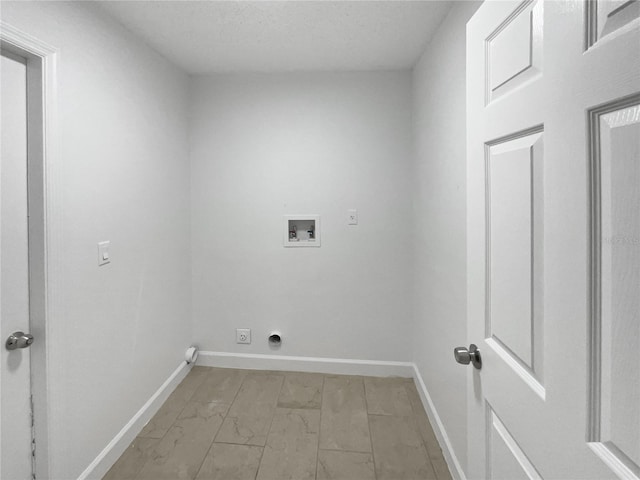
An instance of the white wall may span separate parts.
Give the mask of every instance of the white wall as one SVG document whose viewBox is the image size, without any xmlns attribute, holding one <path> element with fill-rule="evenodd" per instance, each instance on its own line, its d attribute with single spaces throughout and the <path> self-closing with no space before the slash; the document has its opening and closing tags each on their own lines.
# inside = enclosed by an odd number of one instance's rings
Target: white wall
<svg viewBox="0 0 640 480">
<path fill-rule="evenodd" d="M 459 2 L 455 4 L 439 28 L 413 72 L 414 122 L 413 126 L 415 155 L 414 176 L 415 255 L 414 262 L 415 281 L 414 285 L 415 329 L 413 348 L 414 360 L 427 387 L 459 461 L 466 469 L 467 435 L 467 369 L 453 360 L 453 347 L 466 345 L 474 339 L 467 338 L 466 307 L 466 126 L 465 52 L 466 24 L 481 2 Z"/>
<path fill-rule="evenodd" d="M 253 75 L 198 77 L 192 83 L 191 112 L 193 289 L 194 336 L 202 349 L 216 351 L 404 361 L 411 359 L 411 236 L 412 226 L 409 171 L 411 152 L 411 96 L 409 71 L 372 73 Z M 282 244 L 282 214 L 321 214 L 323 245 L 319 248 L 284 248 Z M 283 346 L 275 352 L 268 348 L 267 334 L 274 327 L 283 334 Z M 252 328 L 252 345 L 236 345 L 235 328 Z M 360 225 L 348 226 L 346 220 L 348 208 L 358 208 Z"/>
<path fill-rule="evenodd" d="M 114 22 L 96 14 L 81 2 L 2 2 L 2 20 L 60 49 L 58 69 L 58 163 L 52 165 L 49 281 L 52 286 L 49 347 L 50 429 L 51 477 L 55 479 L 76 478 L 175 369 L 191 339 L 190 319 L 189 184 L 187 115 L 188 78 Z M 110 239 L 112 264 L 97 267 L 97 242 Z"/>
<path fill-rule="evenodd" d="M 466 369 L 453 362 L 452 347 L 469 343 L 466 333 L 465 140 L 465 23 L 479 5 L 474 2 L 456 2 L 413 72 L 261 75 L 197 77 L 192 82 L 122 28 L 80 3 L 3 2 L 1 19 L 59 48 L 59 154 L 54 187 L 58 199 L 50 222 L 53 252 L 50 268 L 55 316 L 51 320 L 50 382 L 52 478 L 75 478 L 172 372 L 192 338 L 205 350 L 416 362 L 461 463 L 466 461 Z M 282 248 L 282 214 L 315 213 L 322 215 L 322 248 Z M 98 269 L 96 242 L 112 240 L 112 264 Z M 253 345 L 235 344 L 235 327 L 253 328 Z M 265 338 L 273 327 L 283 332 L 283 347 L 270 351 Z M 361 225 L 346 225 L 346 210 L 357 207 Z M 189 132 L 192 153 L 191 178 L 188 164 Z M 191 223 L 189 219 L 189 182 L 191 186 Z"/>
</svg>

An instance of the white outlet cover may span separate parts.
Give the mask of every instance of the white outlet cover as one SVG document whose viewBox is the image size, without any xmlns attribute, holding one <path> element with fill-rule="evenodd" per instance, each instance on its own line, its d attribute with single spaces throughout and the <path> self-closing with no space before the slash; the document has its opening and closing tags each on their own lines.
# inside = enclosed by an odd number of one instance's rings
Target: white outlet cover
<svg viewBox="0 0 640 480">
<path fill-rule="evenodd" d="M 347 221 L 348 225 L 358 225 L 358 214 L 356 209 L 349 209 L 347 213 Z"/>
<path fill-rule="evenodd" d="M 251 342 L 251 329 L 242 328 L 240 329 L 236 329 L 236 343 L 241 344 L 250 344 Z"/>
</svg>

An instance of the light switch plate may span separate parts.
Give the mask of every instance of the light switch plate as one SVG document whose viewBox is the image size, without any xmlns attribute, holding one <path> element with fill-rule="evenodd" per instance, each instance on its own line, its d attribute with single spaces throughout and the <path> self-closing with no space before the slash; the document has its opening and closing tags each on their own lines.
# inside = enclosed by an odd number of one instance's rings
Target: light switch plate
<svg viewBox="0 0 640 480">
<path fill-rule="evenodd" d="M 110 254 L 109 249 L 110 245 L 110 241 L 104 241 L 98 243 L 98 265 L 101 266 L 110 263 Z"/>
</svg>

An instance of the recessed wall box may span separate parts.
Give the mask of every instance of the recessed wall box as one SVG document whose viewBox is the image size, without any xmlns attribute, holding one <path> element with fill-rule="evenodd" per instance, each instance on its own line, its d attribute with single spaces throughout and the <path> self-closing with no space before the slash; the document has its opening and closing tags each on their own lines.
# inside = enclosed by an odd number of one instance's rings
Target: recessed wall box
<svg viewBox="0 0 640 480">
<path fill-rule="evenodd" d="M 284 215 L 283 220 L 283 243 L 285 247 L 320 247 L 321 242 L 320 215 L 301 215 Z"/>
</svg>

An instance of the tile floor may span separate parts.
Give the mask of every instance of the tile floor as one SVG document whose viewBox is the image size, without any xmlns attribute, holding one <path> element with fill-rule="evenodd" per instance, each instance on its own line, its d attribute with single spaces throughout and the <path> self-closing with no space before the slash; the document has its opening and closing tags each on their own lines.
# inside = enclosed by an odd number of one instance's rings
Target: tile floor
<svg viewBox="0 0 640 480">
<path fill-rule="evenodd" d="M 307 373 L 226 369 L 195 366 L 107 474 L 104 480 L 145 479 L 219 479 L 223 480 L 340 479 L 348 480 L 451 479 L 450 475 L 412 379 L 348 376 Z"/>
</svg>

